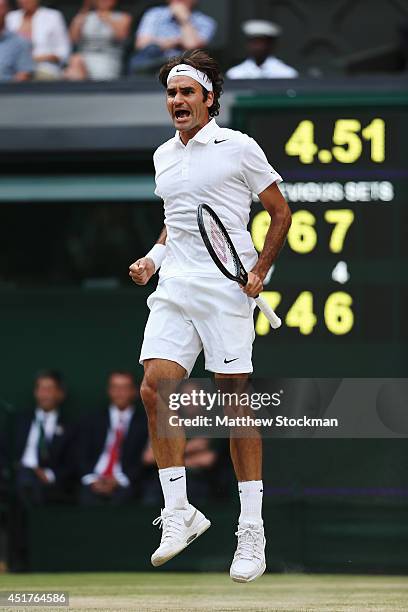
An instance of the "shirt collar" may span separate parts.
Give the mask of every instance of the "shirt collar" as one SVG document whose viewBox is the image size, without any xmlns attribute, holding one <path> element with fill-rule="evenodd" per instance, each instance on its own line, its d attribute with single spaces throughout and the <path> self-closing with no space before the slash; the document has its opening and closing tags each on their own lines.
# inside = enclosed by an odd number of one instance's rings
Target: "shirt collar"
<svg viewBox="0 0 408 612">
<path fill-rule="evenodd" d="M 120 421 L 123 425 L 127 425 L 130 421 L 132 417 L 134 409 L 133 406 L 130 406 L 125 409 L 121 411 L 117 406 L 112 404 L 109 409 L 111 418 L 111 426 L 116 427 Z"/>
<path fill-rule="evenodd" d="M 56 410 L 52 410 L 47 412 L 42 409 L 43 408 L 37 407 L 35 413 L 37 421 L 38 420 L 42 422 L 44 422 L 48 420 L 53 421 L 53 419 L 56 423 L 58 416 L 58 411 Z"/>
<path fill-rule="evenodd" d="M 190 141 L 195 141 L 203 144 L 207 144 L 216 134 L 219 128 L 219 127 L 214 118 L 212 118 Z M 175 137 L 177 142 L 183 144 L 180 137 L 180 133 L 181 132 L 177 131 Z"/>
</svg>

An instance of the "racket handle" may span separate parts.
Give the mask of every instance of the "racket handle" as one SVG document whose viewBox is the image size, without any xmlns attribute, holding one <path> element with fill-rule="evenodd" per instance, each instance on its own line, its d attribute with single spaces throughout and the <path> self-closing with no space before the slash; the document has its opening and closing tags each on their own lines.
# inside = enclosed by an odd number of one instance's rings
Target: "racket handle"
<svg viewBox="0 0 408 612">
<path fill-rule="evenodd" d="M 260 296 L 254 298 L 256 303 L 258 307 L 263 313 L 268 320 L 272 328 L 275 329 L 279 328 L 281 325 L 281 320 L 276 314 L 267 302 Z"/>
</svg>

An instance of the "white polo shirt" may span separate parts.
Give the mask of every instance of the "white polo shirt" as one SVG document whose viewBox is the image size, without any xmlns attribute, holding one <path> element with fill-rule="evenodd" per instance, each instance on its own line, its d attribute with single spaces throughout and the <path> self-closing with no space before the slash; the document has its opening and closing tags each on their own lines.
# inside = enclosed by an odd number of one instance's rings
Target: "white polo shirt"
<svg viewBox="0 0 408 612">
<path fill-rule="evenodd" d="M 221 276 L 220 272 L 208 254 L 201 237 L 197 223 L 197 206 L 202 203 L 207 203 L 214 209 L 230 234 L 239 255 L 245 267 L 250 270 L 257 262 L 257 254 L 247 228 L 253 193 L 259 194 L 271 184 L 283 180 L 268 162 L 261 148 L 252 138 L 238 131 L 219 127 L 213 118 L 184 146 L 178 133 L 155 151 L 154 156 L 156 187 L 155 194 L 163 199 L 167 231 L 166 256 L 160 271 L 160 279 L 181 276 Z"/>
</svg>

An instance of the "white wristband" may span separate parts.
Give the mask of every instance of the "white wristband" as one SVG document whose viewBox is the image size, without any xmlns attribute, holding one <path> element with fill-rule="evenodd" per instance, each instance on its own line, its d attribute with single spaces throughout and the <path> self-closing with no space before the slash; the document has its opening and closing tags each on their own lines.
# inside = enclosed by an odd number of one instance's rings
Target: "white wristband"
<svg viewBox="0 0 408 612">
<path fill-rule="evenodd" d="M 166 245 L 160 244 L 155 244 L 151 250 L 147 253 L 145 257 L 151 258 L 153 261 L 155 265 L 155 272 L 157 272 L 161 265 L 165 257 L 166 253 Z"/>
</svg>

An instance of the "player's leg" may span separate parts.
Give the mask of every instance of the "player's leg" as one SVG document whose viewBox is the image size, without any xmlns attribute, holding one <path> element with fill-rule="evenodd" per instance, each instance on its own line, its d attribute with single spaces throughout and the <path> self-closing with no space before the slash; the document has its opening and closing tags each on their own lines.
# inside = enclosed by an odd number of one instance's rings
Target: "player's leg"
<svg viewBox="0 0 408 612">
<path fill-rule="evenodd" d="M 240 500 L 240 513 L 237 533 L 238 541 L 237 549 L 229 572 L 233 580 L 239 582 L 249 582 L 263 574 L 266 568 L 265 557 L 265 541 L 262 516 L 263 485 L 262 480 L 262 439 L 256 427 L 231 428 L 230 437 L 230 448 L 231 458 L 238 483 L 238 489 Z M 229 383 L 228 391 L 240 393 L 245 392 L 248 374 L 215 374 L 216 379 L 226 379 Z"/>
<path fill-rule="evenodd" d="M 182 279 L 169 279 L 159 282 L 158 288 L 147 300 L 151 312 L 146 326 L 140 359 L 145 369 L 145 374 L 141 388 L 141 395 L 146 408 L 153 451 L 159 470 L 159 476 L 165 502 L 161 515 L 154 523 L 162 527 L 163 531 L 160 546 L 152 556 L 152 565 L 160 565 L 175 556 L 210 526 L 210 522 L 188 502 L 184 461 L 185 438 L 183 432 L 178 428 L 168 436 L 166 431 L 170 412 L 165 395 L 168 391 L 168 383 L 160 385 L 160 381 L 174 381 L 175 384 L 189 374 L 202 348 L 201 341 L 194 326 L 180 305 L 188 303 L 188 291 Z"/>
<path fill-rule="evenodd" d="M 168 408 L 163 401 L 158 392 L 158 385 L 161 381 L 175 380 L 173 381 L 184 380 L 186 373 L 185 368 L 173 361 L 155 358 L 144 360 L 144 377 L 142 382 L 140 391 L 142 400 L 144 404 L 148 420 L 150 439 L 155 459 L 159 470 L 166 469 L 173 467 L 184 467 L 184 461 L 185 437 L 181 429 L 177 427 L 177 435 L 169 437 L 159 437 L 158 432 L 158 419 L 163 419 L 163 424 L 167 416 Z"/>
<path fill-rule="evenodd" d="M 204 348 L 206 368 L 215 373 L 217 379 L 229 379 L 237 392 L 246 390 L 248 377 L 252 370 L 252 344 L 255 336 L 253 321 L 253 300 L 248 299 L 235 282 L 217 279 L 212 282 L 206 282 L 205 292 L 195 292 L 200 298 L 200 303 L 207 307 L 207 316 L 198 317 L 193 321 L 200 335 Z M 265 572 L 264 536 L 262 516 L 262 441 L 258 431 L 252 428 L 231 430 L 230 442 L 231 456 L 237 478 L 241 507 L 238 528 L 238 546 L 231 566 L 230 575 L 236 581 L 245 582 L 253 580 Z M 239 407 L 239 414 L 244 411 L 245 407 Z"/>
<path fill-rule="evenodd" d="M 211 523 L 203 514 L 188 502 L 184 461 L 185 438 L 184 433 L 177 429 L 177 435 L 165 435 L 169 414 L 168 404 L 158 387 L 161 380 L 171 380 L 176 382 L 185 378 L 186 370 L 176 362 L 156 358 L 144 360 L 145 375 L 141 387 L 141 396 L 148 416 L 149 430 L 153 452 L 159 469 L 159 476 L 164 498 L 165 504 L 160 516 L 153 523 L 162 527 L 162 536 L 160 546 L 153 554 L 151 560 L 154 566 L 162 565 L 180 552 L 199 536 L 208 529 Z M 160 427 L 160 419 L 163 429 L 162 433 Z"/>
</svg>

